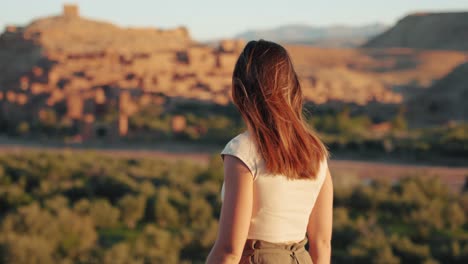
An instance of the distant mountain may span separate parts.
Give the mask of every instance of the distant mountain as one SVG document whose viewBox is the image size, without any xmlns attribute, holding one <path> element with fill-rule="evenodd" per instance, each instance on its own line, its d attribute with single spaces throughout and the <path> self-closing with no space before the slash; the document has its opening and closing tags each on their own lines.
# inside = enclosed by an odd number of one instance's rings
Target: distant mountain
<svg viewBox="0 0 468 264">
<path fill-rule="evenodd" d="M 286 44 L 308 44 L 316 46 L 331 47 L 352 47 L 360 45 L 369 39 L 381 33 L 387 29 L 386 25 L 377 23 L 361 26 L 341 26 L 341 25 L 322 27 L 318 27 L 306 25 L 288 25 L 266 30 L 252 30 L 241 33 L 234 37 L 249 40 L 262 39 L 274 41 Z"/>
<path fill-rule="evenodd" d="M 396 25 L 392 27 L 385 32 L 368 41 L 363 47 L 380 48 L 402 47 L 406 48 L 427 49 L 458 50 L 468 50 L 468 12 L 450 12 L 445 13 L 417 13 L 409 15 L 398 21 Z"/>
</svg>

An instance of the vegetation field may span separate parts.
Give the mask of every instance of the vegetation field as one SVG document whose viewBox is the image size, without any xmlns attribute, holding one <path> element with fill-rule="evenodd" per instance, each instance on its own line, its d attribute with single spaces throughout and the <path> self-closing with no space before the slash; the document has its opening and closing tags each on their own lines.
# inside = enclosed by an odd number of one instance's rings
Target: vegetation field
<svg viewBox="0 0 468 264">
<path fill-rule="evenodd" d="M 222 160 L 215 154 L 207 165 L 181 160 L 172 162 L 158 158 L 142 157 L 132 158 L 91 152 L 57 151 L 49 152 L 29 151 L 0 154 L 0 263 L 203 263 L 215 239 L 221 203 L 219 196 L 222 179 Z M 344 171 L 333 175 L 335 190 L 333 244 L 333 263 L 466 263 L 468 259 L 468 187 L 464 187 L 462 192 L 454 192 L 438 177 L 427 174 L 415 175 L 403 178 L 396 182 L 379 178 L 373 181 L 361 181 L 358 175 L 348 174 Z"/>
</svg>

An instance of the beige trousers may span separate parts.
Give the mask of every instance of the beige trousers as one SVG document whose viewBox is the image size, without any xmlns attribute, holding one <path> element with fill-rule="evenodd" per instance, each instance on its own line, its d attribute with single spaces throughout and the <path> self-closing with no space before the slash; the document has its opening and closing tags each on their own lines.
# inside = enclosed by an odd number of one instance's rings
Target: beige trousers
<svg viewBox="0 0 468 264">
<path fill-rule="evenodd" d="M 294 243 L 273 243 L 261 240 L 249 239 L 246 242 L 240 264 L 313 264 L 311 257 L 305 248 L 305 244 L 308 242 L 306 237 L 302 241 Z"/>
</svg>

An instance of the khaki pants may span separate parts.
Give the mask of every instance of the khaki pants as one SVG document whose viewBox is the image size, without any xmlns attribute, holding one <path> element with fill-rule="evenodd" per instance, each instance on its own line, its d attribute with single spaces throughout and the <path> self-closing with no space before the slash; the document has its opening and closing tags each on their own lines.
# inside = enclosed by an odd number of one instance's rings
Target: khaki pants
<svg viewBox="0 0 468 264">
<path fill-rule="evenodd" d="M 313 263 L 309 254 L 305 248 L 305 244 L 307 243 L 307 238 L 305 238 L 301 241 L 296 243 L 273 243 L 261 240 L 249 239 L 246 242 L 240 264 L 309 264 Z"/>
</svg>

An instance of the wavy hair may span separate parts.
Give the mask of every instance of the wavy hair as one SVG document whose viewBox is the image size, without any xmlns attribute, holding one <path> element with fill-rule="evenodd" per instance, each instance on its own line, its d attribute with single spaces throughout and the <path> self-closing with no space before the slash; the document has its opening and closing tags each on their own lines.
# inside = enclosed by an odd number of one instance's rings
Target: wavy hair
<svg viewBox="0 0 468 264">
<path fill-rule="evenodd" d="M 326 147 L 315 132 L 304 120 L 303 105 L 303 97 L 301 86 L 289 55 L 285 48 L 278 44 L 268 41 L 260 40 L 248 42 L 239 57 L 234 68 L 232 83 L 232 99 L 243 118 L 259 152 L 265 161 L 266 168 L 269 173 L 285 175 L 289 179 L 313 179 L 317 176 L 321 161 L 329 157 L 329 153 Z"/>
</svg>

